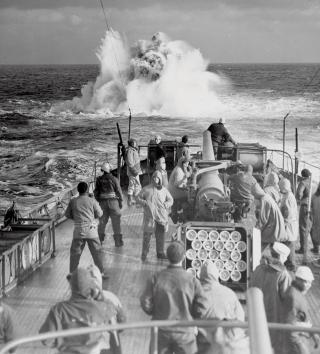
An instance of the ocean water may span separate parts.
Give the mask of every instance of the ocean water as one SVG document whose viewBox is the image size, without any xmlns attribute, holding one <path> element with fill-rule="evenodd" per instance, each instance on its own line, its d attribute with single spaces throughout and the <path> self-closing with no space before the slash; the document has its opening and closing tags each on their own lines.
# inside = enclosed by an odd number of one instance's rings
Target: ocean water
<svg viewBox="0 0 320 354">
<path fill-rule="evenodd" d="M 94 174 L 94 163 L 98 164 L 107 157 L 115 164 L 118 139 L 116 123 L 120 125 L 125 142 L 127 140 L 129 112 L 123 104 L 121 111 L 104 110 L 91 105 L 89 109 L 82 109 L 71 103 L 85 96 L 86 84 L 91 81 L 97 86 L 103 65 L 68 65 L 64 66 L 0 66 L 0 209 L 5 209 L 14 199 L 22 207 L 30 206 L 55 194 L 85 177 Z M 168 139 L 178 139 L 187 133 L 191 143 L 201 144 L 202 132 L 222 115 L 226 117 L 228 130 L 237 142 L 257 142 L 270 148 L 282 148 L 282 126 L 284 116 L 289 113 L 286 123 L 286 149 L 293 155 L 295 139 L 295 127 L 299 132 L 299 148 L 302 152 L 302 159 L 312 164 L 320 166 L 320 79 L 319 64 L 210 64 L 207 72 L 215 74 L 214 81 L 205 81 L 205 87 L 193 84 L 201 82 L 206 70 L 196 73 L 187 71 L 183 80 L 164 100 L 170 101 L 172 95 L 179 99 L 172 104 L 172 115 L 168 104 L 163 111 L 164 103 L 154 103 L 157 95 L 166 94 L 154 90 L 154 82 L 148 83 L 147 90 L 135 89 L 135 95 L 127 102 L 132 111 L 131 136 L 137 138 L 140 144 L 147 144 L 152 136 L 159 134 Z M 145 99 L 153 102 L 152 110 L 146 105 L 134 106 L 140 91 L 141 102 Z M 214 101 L 202 100 L 204 95 L 202 89 L 214 92 Z M 113 99 L 112 94 L 104 92 L 102 102 Z M 153 97 L 147 97 L 150 91 Z M 300 168 L 306 167 L 302 162 Z M 210 111 L 205 109 L 210 105 Z"/>
</svg>

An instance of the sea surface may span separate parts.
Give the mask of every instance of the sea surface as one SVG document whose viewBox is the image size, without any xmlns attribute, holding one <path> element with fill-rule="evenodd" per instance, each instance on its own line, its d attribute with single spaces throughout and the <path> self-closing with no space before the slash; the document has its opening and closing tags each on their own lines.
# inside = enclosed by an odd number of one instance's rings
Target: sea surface
<svg viewBox="0 0 320 354">
<path fill-rule="evenodd" d="M 31 206 L 49 197 L 58 193 L 82 179 L 94 174 L 94 164 L 99 165 L 106 157 L 116 165 L 116 146 L 119 141 L 115 123 L 120 125 L 124 140 L 127 140 L 129 111 L 118 114 L 107 114 L 101 110 L 79 111 L 62 108 L 65 102 L 82 95 L 81 88 L 90 81 L 95 81 L 99 74 L 100 69 L 98 65 L 68 65 L 48 66 L 0 66 L 0 209 L 4 210 L 14 200 L 23 208 Z M 216 114 L 203 115 L 203 103 L 199 100 L 189 117 L 152 114 L 132 111 L 131 136 L 137 138 L 140 145 L 146 145 L 155 134 L 160 134 L 163 138 L 180 140 L 182 135 L 188 134 L 190 143 L 201 144 L 202 132 L 222 115 L 227 119 L 226 126 L 236 142 L 257 142 L 270 148 L 281 149 L 283 120 L 286 115 L 286 150 L 293 155 L 295 143 L 295 127 L 299 130 L 299 149 L 302 153 L 302 160 L 320 167 L 320 64 L 212 64 L 207 68 L 228 83 L 223 90 L 216 90 L 215 94 L 220 104 Z M 176 93 L 183 100 L 184 89 L 180 86 Z M 197 117 L 197 109 L 202 112 L 201 117 Z M 300 169 L 308 165 L 301 163 Z"/>
</svg>

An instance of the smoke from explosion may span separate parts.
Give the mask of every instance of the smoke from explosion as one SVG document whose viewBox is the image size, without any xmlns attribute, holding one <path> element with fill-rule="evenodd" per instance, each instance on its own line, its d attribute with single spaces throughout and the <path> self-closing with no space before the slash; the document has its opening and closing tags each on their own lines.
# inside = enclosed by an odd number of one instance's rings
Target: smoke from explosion
<svg viewBox="0 0 320 354">
<path fill-rule="evenodd" d="M 81 88 L 81 96 L 65 102 L 59 106 L 59 110 L 70 110 L 74 112 L 80 112 L 101 113 L 111 115 L 127 114 L 129 106 L 134 115 L 142 114 L 147 115 L 156 115 L 180 117 L 204 117 L 215 116 L 223 109 L 223 105 L 219 99 L 219 92 L 230 85 L 227 80 L 214 73 L 206 71 L 208 63 L 202 56 L 199 50 L 192 47 L 183 41 L 172 41 L 163 33 L 159 32 L 152 36 L 151 40 L 140 40 L 130 48 L 118 32 L 108 31 L 97 53 L 100 64 L 100 73 L 95 82 L 89 82 Z"/>
</svg>

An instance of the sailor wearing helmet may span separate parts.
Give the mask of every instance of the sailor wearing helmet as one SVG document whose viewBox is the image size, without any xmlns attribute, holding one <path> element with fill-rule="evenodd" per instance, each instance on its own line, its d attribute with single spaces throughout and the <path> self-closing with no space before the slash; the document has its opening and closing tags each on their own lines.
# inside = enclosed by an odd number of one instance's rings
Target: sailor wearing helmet
<svg viewBox="0 0 320 354">
<path fill-rule="evenodd" d="M 97 177 L 94 193 L 95 198 L 99 202 L 100 206 L 103 211 L 103 215 L 100 217 L 98 230 L 100 242 L 103 243 L 105 236 L 105 229 L 109 219 L 110 217 L 111 219 L 113 231 L 113 236 L 116 248 L 123 246 L 123 243 L 121 229 L 121 211 L 123 200 L 122 192 L 119 181 L 116 177 L 112 175 L 111 171 L 111 167 L 108 161 L 102 164 L 101 169 L 104 175 Z"/>
<path fill-rule="evenodd" d="M 300 207 L 299 216 L 299 225 L 300 245 L 300 249 L 295 252 L 299 253 L 304 253 L 304 244 L 307 240 L 309 231 L 308 208 L 308 203 L 310 191 L 310 182 L 311 172 L 307 169 L 303 169 L 301 172 L 302 179 L 299 183 L 297 189 L 296 196 L 297 202 Z"/>
<path fill-rule="evenodd" d="M 128 207 L 135 203 L 133 196 L 134 197 L 139 193 L 141 189 L 141 185 L 140 181 L 139 176 L 142 173 L 140 163 L 140 159 L 138 150 L 137 145 L 137 141 L 134 139 L 129 139 L 126 154 L 127 174 L 129 179 L 128 192 Z"/>
</svg>

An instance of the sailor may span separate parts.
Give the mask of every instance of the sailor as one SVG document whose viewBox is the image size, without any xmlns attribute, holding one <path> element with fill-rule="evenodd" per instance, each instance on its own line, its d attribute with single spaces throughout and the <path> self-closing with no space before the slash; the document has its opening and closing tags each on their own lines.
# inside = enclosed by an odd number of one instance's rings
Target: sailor
<svg viewBox="0 0 320 354">
<path fill-rule="evenodd" d="M 300 207 L 299 216 L 299 226 L 300 246 L 299 250 L 296 251 L 296 253 L 304 253 L 304 241 L 307 244 L 309 229 L 308 204 L 310 191 L 310 182 L 311 172 L 307 169 L 303 169 L 301 172 L 302 180 L 299 182 L 296 193 L 296 198 L 297 202 Z"/>
<path fill-rule="evenodd" d="M 283 177 L 280 181 L 279 185 L 282 196 L 280 204 L 280 209 L 284 219 L 285 227 L 288 239 L 285 243 L 290 249 L 290 253 L 287 260 L 286 265 L 289 270 L 295 270 L 296 266 L 295 261 L 295 245 L 298 238 L 299 231 L 298 216 L 298 212 L 296 200 L 294 195 L 291 189 L 291 184 L 289 180 Z"/>
<path fill-rule="evenodd" d="M 110 216 L 113 230 L 113 236 L 116 248 L 123 246 L 123 243 L 121 229 L 121 211 L 123 199 L 122 191 L 118 179 L 112 175 L 110 163 L 106 162 L 102 164 L 101 169 L 103 175 L 97 178 L 94 191 L 94 195 L 96 199 L 99 203 L 103 213 L 99 220 L 98 232 L 101 245 L 104 241 L 105 237 L 105 229 L 107 224 Z"/>
<path fill-rule="evenodd" d="M 159 171 L 161 173 L 162 177 L 162 185 L 167 188 L 168 186 L 168 177 L 166 169 L 166 164 L 165 159 L 166 158 L 162 157 L 161 158 L 157 160 L 156 165 L 156 171 Z"/>
<path fill-rule="evenodd" d="M 228 287 L 219 283 L 219 271 L 214 263 L 209 260 L 202 265 L 200 273 L 200 279 L 206 298 L 206 312 L 204 319 L 230 320 L 244 322 L 245 318 L 244 311 L 235 292 Z M 224 347 L 229 354 L 233 353 L 250 354 L 248 337 L 245 334 L 244 330 L 240 328 L 229 328 L 225 330 L 220 327 L 212 329 L 198 328 L 199 333 L 197 337 L 198 347 L 198 354 L 207 353 L 215 353 L 221 352 L 217 349 Z"/>
<path fill-rule="evenodd" d="M 188 183 L 188 179 L 191 175 L 191 169 L 189 165 L 189 161 L 186 157 L 181 157 L 178 162 L 177 166 L 173 170 L 170 176 L 168 185 L 168 189 L 172 196 L 174 200 L 174 204 L 172 208 L 172 212 L 171 217 L 175 224 L 178 220 L 177 213 L 179 209 L 183 209 L 188 200 L 188 189 L 187 187 Z"/>
<path fill-rule="evenodd" d="M 183 135 L 181 139 L 181 142 L 178 143 L 176 154 L 176 161 L 177 161 L 182 157 L 186 157 L 184 158 L 190 159 L 190 153 L 188 143 L 188 135 Z"/>
<path fill-rule="evenodd" d="M 112 325 L 118 324 L 125 323 L 127 319 L 125 311 L 119 298 L 113 292 L 103 289 L 103 285 L 102 278 L 100 271 L 94 264 L 90 264 L 87 268 L 96 286 L 93 296 L 94 300 L 106 302 L 109 306 L 112 305 L 114 309 L 114 316 L 109 320 Z M 122 352 L 120 337 L 119 331 L 111 331 L 110 334 L 108 332 L 103 347 L 105 347 L 106 351 L 101 351 L 100 354 L 121 354 Z M 111 351 L 106 350 L 110 347 Z"/>
<path fill-rule="evenodd" d="M 167 256 L 170 263 L 168 267 L 155 274 L 148 280 L 145 288 L 140 298 L 140 303 L 142 308 L 148 315 L 152 316 L 152 320 L 165 320 L 186 321 L 204 317 L 206 299 L 199 280 L 182 268 L 182 263 L 185 256 L 185 247 L 183 243 L 179 241 L 174 241 L 167 247 Z M 195 328 L 191 327 L 169 327 L 161 328 L 160 326 L 158 334 L 158 349 L 159 353 L 184 353 L 193 354 L 197 352 Z"/>
<path fill-rule="evenodd" d="M 12 311 L 10 307 L 6 304 L 4 303 L 2 298 L 0 298 L 0 348 L 2 347 L 2 343 L 7 343 L 15 339 L 16 335 L 16 330 L 15 330 L 12 318 Z M 9 351 L 13 353 L 14 350 Z"/>
<path fill-rule="evenodd" d="M 104 276 L 107 277 L 104 273 L 104 259 L 101 245 L 98 234 L 98 222 L 96 219 L 100 218 L 103 214 L 103 212 L 97 201 L 93 198 L 89 197 L 88 192 L 88 186 L 86 182 L 80 182 L 77 187 L 79 193 L 78 197 L 71 199 L 65 213 L 66 217 L 74 221 L 74 225 L 73 238 L 70 250 L 70 273 L 72 273 L 78 266 L 82 252 L 86 244 L 87 243 L 94 262 Z"/>
<path fill-rule="evenodd" d="M 312 327 L 310 316 L 310 311 L 306 297 L 307 292 L 311 288 L 314 277 L 310 268 L 306 266 L 299 266 L 296 271 L 295 278 L 290 286 L 284 296 L 282 314 L 283 318 L 282 322 L 285 323 L 297 326 Z M 319 339 L 319 335 L 300 331 L 282 331 L 282 347 L 279 353 L 284 354 L 307 354 L 311 352 L 310 348 L 312 344 L 316 349 L 318 347 Z"/>
<path fill-rule="evenodd" d="M 145 261 L 149 250 L 151 237 L 154 231 L 156 240 L 156 250 L 158 259 L 167 259 L 164 252 L 165 234 L 168 228 L 168 213 L 173 203 L 173 199 L 169 191 L 162 184 L 162 176 L 159 171 L 155 171 L 152 176 L 152 180 L 150 184 L 143 188 L 137 197 L 137 202 L 144 206 L 143 227 L 143 241 L 141 259 L 143 262 Z"/>
<path fill-rule="evenodd" d="M 276 242 L 284 242 L 288 241 L 288 237 L 285 228 L 284 220 L 279 207 L 271 196 L 265 193 L 257 183 L 253 188 L 252 192 L 255 198 L 255 210 L 257 222 L 256 226 L 261 230 L 261 250 L 263 251 L 267 246 Z"/>
<path fill-rule="evenodd" d="M 311 215 L 312 227 L 310 232 L 313 244 L 313 249 L 310 250 L 315 254 L 319 254 L 320 236 L 320 183 L 319 183 L 316 191 L 312 198 L 311 205 Z"/>
<path fill-rule="evenodd" d="M 156 135 L 149 141 L 148 148 L 148 154 L 149 162 L 151 170 L 153 170 L 154 169 L 157 162 L 160 158 L 164 158 L 167 156 L 166 155 L 164 147 L 162 143 L 162 139 L 160 135 Z"/>
<path fill-rule="evenodd" d="M 291 250 L 283 243 L 275 242 L 274 243 L 270 250 L 270 257 L 268 258 L 268 262 L 263 262 L 258 266 L 256 268 L 252 274 L 250 283 L 250 287 L 259 287 L 262 291 L 265 310 L 268 322 L 280 323 L 282 319 L 281 317 L 282 303 L 285 294 L 291 283 L 291 278 L 284 264 Z M 279 347 L 282 334 L 274 330 L 270 330 L 271 343 L 275 352 Z"/>
<path fill-rule="evenodd" d="M 236 143 L 233 139 L 224 125 L 225 121 L 225 118 L 220 118 L 218 123 L 213 123 L 209 126 L 207 130 L 210 131 L 213 148 L 215 156 L 217 156 L 218 150 L 218 146 L 231 144 L 235 145 Z"/>
<path fill-rule="evenodd" d="M 71 295 L 70 299 L 58 303 L 52 307 L 40 329 L 39 333 L 52 332 L 60 330 L 75 329 L 77 328 L 102 326 L 110 324 L 110 320 L 114 315 L 114 308 L 111 303 L 94 300 L 93 296 L 95 292 L 96 285 L 91 276 L 89 270 L 79 267 L 70 275 L 69 280 L 71 291 Z M 73 353 L 78 354 L 91 353 L 99 354 L 101 346 L 105 343 L 106 333 L 99 332 L 83 335 L 47 340 L 43 341 L 43 344 L 53 347 L 58 348 L 59 353 Z"/>
<path fill-rule="evenodd" d="M 280 195 L 279 186 L 279 179 L 278 175 L 274 172 L 270 172 L 270 173 L 266 175 L 266 180 L 265 182 L 264 191 L 272 197 L 278 205 L 279 205 L 281 197 Z"/>
<path fill-rule="evenodd" d="M 133 197 L 137 195 L 141 190 L 141 186 L 139 176 L 142 173 L 140 163 L 140 159 L 137 145 L 137 141 L 134 139 L 129 139 L 128 144 L 128 148 L 126 153 L 127 173 L 129 179 L 128 192 L 128 205 L 129 207 L 135 203 L 134 199 Z"/>
<path fill-rule="evenodd" d="M 253 187 L 257 184 L 257 180 L 253 177 L 252 172 L 253 174 L 253 169 L 251 165 L 246 165 L 243 167 L 243 171 L 238 171 L 238 173 L 231 175 L 229 180 L 230 182 L 230 200 L 235 203 L 236 207 L 234 215 L 235 222 L 240 221 L 244 210 L 249 211 L 252 207 L 253 202 L 254 198 L 252 192 Z"/>
<path fill-rule="evenodd" d="M 153 140 L 150 141 L 150 144 L 156 144 L 155 154 L 154 159 L 155 162 L 162 157 L 166 157 L 165 151 L 162 143 L 162 139 L 160 135 L 156 135 Z"/>
</svg>

